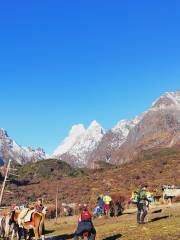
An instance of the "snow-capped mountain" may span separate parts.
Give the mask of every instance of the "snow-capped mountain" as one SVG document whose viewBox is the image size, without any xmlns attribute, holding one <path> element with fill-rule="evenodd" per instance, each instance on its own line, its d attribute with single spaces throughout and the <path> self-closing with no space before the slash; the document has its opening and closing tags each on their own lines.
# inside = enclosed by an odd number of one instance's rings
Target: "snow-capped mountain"
<svg viewBox="0 0 180 240">
<path fill-rule="evenodd" d="M 131 120 L 122 120 L 117 123 L 115 127 L 105 132 L 105 130 L 95 121 L 93 121 L 87 130 L 82 124 L 73 126 L 68 137 L 64 141 L 56 150 L 53 155 L 76 166 L 92 166 L 94 162 L 101 161 L 105 161 L 118 164 L 129 161 L 137 157 L 139 152 L 159 147 L 169 147 L 180 142 L 180 91 L 175 92 L 168 92 L 164 94 L 152 104 L 149 110 Z"/>
<path fill-rule="evenodd" d="M 126 140 L 121 146 L 120 148 L 113 152 L 112 157 L 114 163 L 120 163 L 130 161 L 137 158 L 140 153 L 144 151 L 148 151 L 155 148 L 168 148 L 176 144 L 180 144 L 180 91 L 175 92 L 168 92 L 164 94 L 152 104 L 152 107 L 144 114 L 139 122 L 130 130 Z"/>
<path fill-rule="evenodd" d="M 81 124 L 77 124 L 77 125 L 72 126 L 71 131 L 70 129 L 69 136 L 66 138 L 65 138 L 64 142 L 55 150 L 53 155 L 58 156 L 56 155 L 61 155 L 68 152 L 69 151 L 71 151 L 74 145 L 80 140 L 81 140 L 86 131 L 85 127 Z"/>
<path fill-rule="evenodd" d="M 57 157 L 67 161 L 68 162 L 74 165 L 81 166 L 85 166 L 87 163 L 87 159 L 89 154 L 96 148 L 98 144 L 101 140 L 105 133 L 105 131 L 100 124 L 95 121 L 94 120 L 86 130 L 82 124 L 74 125 L 72 128 L 69 134 L 69 135 L 64 141 L 55 151 L 53 154 L 54 157 Z"/>
<path fill-rule="evenodd" d="M 143 151 L 148 151 L 154 148 L 168 148 L 174 145 L 180 144 L 180 91 L 168 92 L 164 94 L 153 103 L 149 110 L 131 120 L 120 120 L 113 128 L 106 131 L 104 129 L 97 121 L 92 121 L 89 127 L 87 129 L 81 124 L 74 125 L 71 129 L 68 136 L 57 148 L 51 156 L 66 161 L 72 165 L 80 167 L 84 166 L 93 167 L 95 162 L 102 161 L 106 161 L 111 163 L 120 164 L 134 159 Z M 35 150 L 29 147 L 23 147 L 19 145 L 12 139 L 8 135 L 4 129 L 0 128 L 0 164 L 10 159 L 17 163 L 22 164 L 31 161 L 35 161 L 45 159 L 46 155 L 43 149 L 39 148 Z"/>
<path fill-rule="evenodd" d="M 133 129 L 142 119 L 146 113 L 145 111 L 144 113 L 138 116 L 131 120 L 121 120 L 111 129 L 105 133 L 102 139 L 92 153 L 90 154 L 89 159 L 88 166 L 93 167 L 94 165 L 93 163 L 92 165 L 93 159 L 97 162 L 101 161 L 105 161 L 109 163 L 113 163 L 113 159 L 112 157 L 114 152 L 122 146 L 126 141 L 129 133 L 131 129 Z"/>
<path fill-rule="evenodd" d="M 136 118 L 132 121 L 126 120 L 122 120 L 117 123 L 115 127 L 110 130 L 106 132 L 101 125 L 94 120 L 86 130 L 82 124 L 74 125 L 70 131 L 69 135 L 58 147 L 53 153 L 53 157 L 59 158 L 62 160 L 66 161 L 71 164 L 77 166 L 92 166 L 94 162 L 93 159 L 97 160 L 110 161 L 111 152 L 116 148 L 121 146 L 124 143 L 131 128 L 135 126 L 141 118 Z"/>
<path fill-rule="evenodd" d="M 0 157 L 1 163 L 6 162 L 10 159 L 14 162 L 21 164 L 23 164 L 29 161 L 35 161 L 44 159 L 46 157 L 45 153 L 43 149 L 39 148 L 35 150 L 29 147 L 23 147 L 19 145 L 12 139 L 8 136 L 7 131 L 1 128 L 0 129 Z"/>
<path fill-rule="evenodd" d="M 164 94 L 152 104 L 152 106 L 151 110 L 155 111 L 157 110 L 164 109 L 168 110 L 166 109 L 174 109 L 178 108 L 179 110 L 180 106 L 180 91 L 175 91 L 177 92 L 167 92 Z"/>
</svg>

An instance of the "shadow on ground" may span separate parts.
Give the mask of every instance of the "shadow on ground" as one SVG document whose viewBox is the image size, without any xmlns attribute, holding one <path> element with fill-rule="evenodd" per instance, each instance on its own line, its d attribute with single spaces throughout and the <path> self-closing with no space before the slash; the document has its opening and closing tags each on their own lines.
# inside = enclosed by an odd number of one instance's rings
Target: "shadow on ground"
<svg viewBox="0 0 180 240">
<path fill-rule="evenodd" d="M 157 213 L 161 213 L 162 211 L 162 209 L 159 209 L 154 211 L 153 210 L 152 214 Z"/>
<path fill-rule="evenodd" d="M 134 215 L 136 213 L 134 212 L 127 212 L 123 213 L 123 215 Z"/>
<path fill-rule="evenodd" d="M 123 236 L 121 234 L 117 234 L 117 235 L 112 236 L 102 239 L 105 240 L 117 240 L 121 238 Z"/>
<path fill-rule="evenodd" d="M 56 236 L 46 238 L 46 240 L 64 240 L 73 239 L 74 235 L 75 234 L 66 234 L 62 235 Z"/>
<path fill-rule="evenodd" d="M 167 214 L 166 216 L 158 217 L 151 219 L 150 222 L 155 222 L 160 220 L 163 219 L 169 218 L 169 216 Z"/>
<path fill-rule="evenodd" d="M 45 230 L 45 235 L 55 232 L 55 230 Z"/>
</svg>

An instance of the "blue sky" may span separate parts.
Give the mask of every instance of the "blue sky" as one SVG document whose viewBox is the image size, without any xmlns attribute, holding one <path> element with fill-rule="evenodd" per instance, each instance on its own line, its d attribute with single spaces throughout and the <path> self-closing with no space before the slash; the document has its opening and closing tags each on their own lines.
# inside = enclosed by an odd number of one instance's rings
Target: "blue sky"
<svg viewBox="0 0 180 240">
<path fill-rule="evenodd" d="M 1 112 L 0 119 L 0 127 L 7 129 L 8 133 L 20 144 L 36 147 L 40 146 L 45 148 L 48 153 L 52 152 L 66 135 L 73 124 L 83 123 L 87 126 L 94 118 L 106 128 L 114 126 L 118 120 L 126 118 L 130 119 L 147 109 L 156 98 L 166 91 L 172 91 L 180 89 L 180 1 L 153 0 L 119 1 L 93 0 L 89 1 L 79 0 L 46 0 L 16 1 L 1 1 L 0 10 L 0 105 Z"/>
</svg>

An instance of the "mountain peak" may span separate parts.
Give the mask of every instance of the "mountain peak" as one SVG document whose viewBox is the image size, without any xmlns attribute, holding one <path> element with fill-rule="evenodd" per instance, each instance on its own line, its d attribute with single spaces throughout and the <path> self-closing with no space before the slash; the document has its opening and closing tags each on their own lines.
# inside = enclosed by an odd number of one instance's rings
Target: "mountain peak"
<svg viewBox="0 0 180 240">
<path fill-rule="evenodd" d="M 93 128 L 102 128 L 102 126 L 95 120 L 93 120 L 90 124 L 88 128 L 88 129 Z"/>
<path fill-rule="evenodd" d="M 108 161 L 116 162 L 118 158 L 120 162 L 128 161 L 135 156 L 140 145 L 144 149 L 150 148 L 168 142 L 167 138 L 164 140 L 158 138 L 156 132 L 159 132 L 159 136 L 168 136 L 172 135 L 174 143 L 179 137 L 180 107 L 180 90 L 175 92 L 166 92 L 155 101 L 150 109 L 131 120 L 121 120 L 109 131 L 105 131 L 101 125 L 95 120 L 90 123 L 89 127 L 85 129 L 83 125 L 79 124 L 72 127 L 69 136 L 65 140 L 58 148 L 55 152 L 55 156 L 75 166 L 89 166 L 95 160 L 100 160 L 104 159 Z M 177 133 L 176 139 L 174 140 L 173 132 Z M 153 144 L 152 143 L 149 135 L 153 139 Z M 134 150 L 129 151 L 130 148 Z M 155 138 L 157 142 L 154 142 Z"/>
<path fill-rule="evenodd" d="M 85 128 L 83 124 L 75 124 L 77 125 L 73 125 L 69 133 L 69 135 L 79 135 L 79 133 L 83 133 L 85 130 Z"/>
<path fill-rule="evenodd" d="M 178 107 L 179 109 L 180 105 L 180 91 L 176 91 L 174 92 L 167 92 L 160 96 L 161 97 L 157 99 L 152 105 L 152 110 L 164 109 L 174 107 Z"/>
<path fill-rule="evenodd" d="M 69 133 L 68 138 L 67 136 L 64 140 L 57 148 L 54 152 L 53 155 L 58 156 L 56 155 L 61 155 L 68 152 L 69 151 L 70 151 L 78 140 L 86 131 L 86 130 L 83 124 L 75 124 L 77 125 L 73 125 Z"/>
<path fill-rule="evenodd" d="M 0 128 L 0 137 L 3 136 L 8 137 L 8 134 L 6 130 L 2 128 Z"/>
<path fill-rule="evenodd" d="M 105 131 L 102 127 L 98 122 L 94 120 L 91 123 L 87 129 L 86 130 L 82 124 L 73 126 L 68 137 L 66 138 L 62 144 L 60 144 L 53 154 L 55 156 L 60 157 L 64 154 L 68 154 L 68 155 L 73 157 L 73 159 L 77 159 L 78 164 L 81 165 L 85 165 L 86 157 L 87 153 L 91 152 L 97 145 L 101 140 L 105 133 Z"/>
<path fill-rule="evenodd" d="M 86 131 L 86 135 L 89 136 L 87 135 L 92 135 L 95 139 L 96 137 L 98 138 L 105 134 L 105 129 L 95 120 L 93 120 L 89 126 Z"/>
<path fill-rule="evenodd" d="M 31 148 L 27 147 L 24 147 L 18 144 L 12 139 L 9 136 L 6 130 L 2 128 L 0 128 L 0 159 L 1 159 L 5 162 L 9 160 L 10 159 L 17 163 L 22 164 L 29 161 L 34 161 L 41 160 L 47 157 L 43 149 L 39 149 L 41 148 L 35 150 Z"/>
</svg>

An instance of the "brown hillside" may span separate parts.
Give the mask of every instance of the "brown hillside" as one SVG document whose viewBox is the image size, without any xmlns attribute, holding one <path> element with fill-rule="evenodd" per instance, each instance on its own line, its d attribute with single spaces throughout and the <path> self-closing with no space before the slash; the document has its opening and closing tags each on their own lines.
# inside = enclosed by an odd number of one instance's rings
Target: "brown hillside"
<svg viewBox="0 0 180 240">
<path fill-rule="evenodd" d="M 138 159 L 132 162 L 124 164 L 120 166 L 93 170 L 87 170 L 82 174 L 75 176 L 68 175 L 63 177 L 61 172 L 61 178 L 58 179 L 58 176 L 50 177 L 50 179 L 38 177 L 38 181 L 33 180 L 27 185 L 18 187 L 15 183 L 8 186 L 8 188 L 14 193 L 5 195 L 4 200 L 4 204 L 8 205 L 13 202 L 21 204 L 28 200 L 33 201 L 37 197 L 44 197 L 46 202 L 55 203 L 55 194 L 58 185 L 59 191 L 58 198 L 59 202 L 73 203 L 71 202 L 80 203 L 88 203 L 94 205 L 98 194 L 103 193 L 109 190 L 112 194 L 118 192 L 128 198 L 132 190 L 134 190 L 143 183 L 147 183 L 150 189 L 160 191 L 162 184 L 171 184 L 180 185 L 180 149 L 178 145 L 177 147 L 162 149 L 158 149 L 151 151 L 141 153 Z"/>
</svg>

